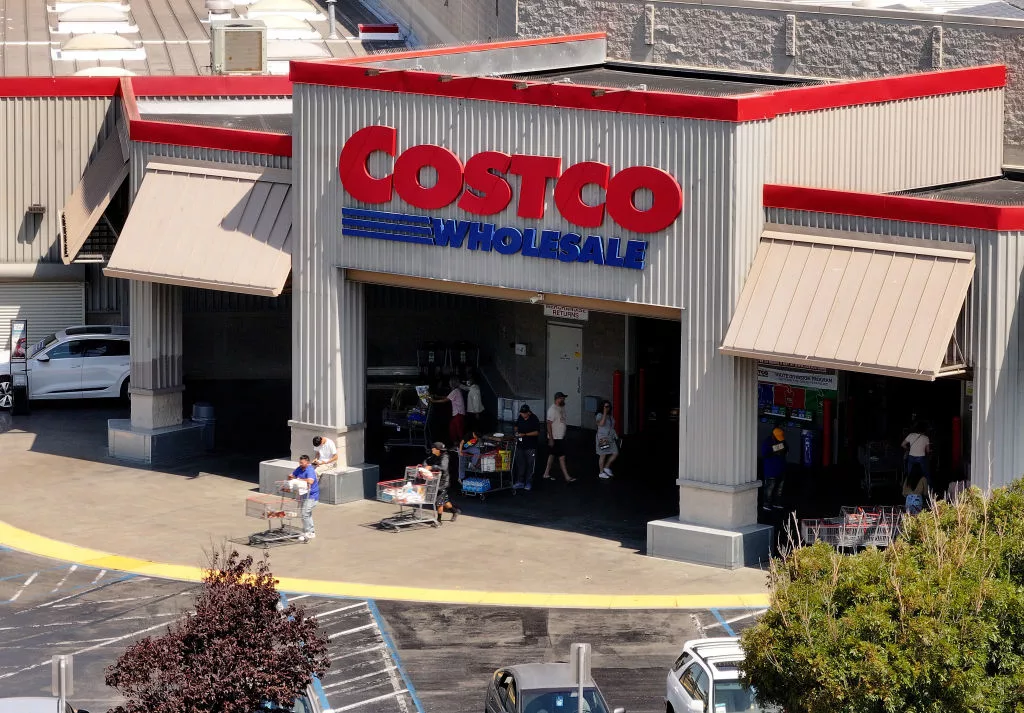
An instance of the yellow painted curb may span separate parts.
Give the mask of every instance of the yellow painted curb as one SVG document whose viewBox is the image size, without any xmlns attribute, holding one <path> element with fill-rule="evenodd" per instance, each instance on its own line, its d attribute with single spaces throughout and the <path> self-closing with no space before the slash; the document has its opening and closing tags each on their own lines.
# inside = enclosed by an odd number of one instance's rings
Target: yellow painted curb
<svg viewBox="0 0 1024 713">
<path fill-rule="evenodd" d="M 740 594 L 666 595 L 612 595 L 516 592 L 494 592 L 381 585 L 281 577 L 278 586 L 282 591 L 354 598 L 467 605 L 554 608 L 615 609 L 697 609 L 742 607 L 759 608 L 768 607 L 768 595 L 763 593 Z M 161 563 L 108 553 L 58 541 L 20 529 L 0 521 L 0 545 L 30 554 L 92 567 L 146 576 L 190 582 L 201 582 L 203 570 L 199 567 Z"/>
</svg>

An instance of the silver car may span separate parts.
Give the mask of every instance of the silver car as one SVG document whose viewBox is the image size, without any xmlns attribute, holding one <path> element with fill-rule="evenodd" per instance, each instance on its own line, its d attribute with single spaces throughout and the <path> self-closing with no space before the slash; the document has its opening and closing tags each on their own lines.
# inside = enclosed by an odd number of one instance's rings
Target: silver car
<svg viewBox="0 0 1024 713">
<path fill-rule="evenodd" d="M 567 663 L 536 663 L 510 666 L 496 671 L 489 684 L 485 707 L 486 713 L 578 713 L 578 690 L 572 667 Z M 610 709 L 596 683 L 591 679 L 585 682 L 583 689 L 583 713 L 609 713 Z M 625 713 L 625 708 L 617 708 L 611 713 Z"/>
</svg>

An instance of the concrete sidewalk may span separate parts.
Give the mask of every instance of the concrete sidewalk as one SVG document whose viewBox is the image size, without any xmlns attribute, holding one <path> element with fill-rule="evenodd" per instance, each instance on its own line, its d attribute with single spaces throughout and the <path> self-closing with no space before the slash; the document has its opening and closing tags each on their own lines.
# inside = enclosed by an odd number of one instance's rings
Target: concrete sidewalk
<svg viewBox="0 0 1024 713">
<path fill-rule="evenodd" d="M 438 529 L 428 528 L 394 533 L 378 530 L 374 524 L 395 511 L 393 506 L 368 500 L 339 506 L 319 505 L 315 511 L 318 537 L 309 544 L 284 546 L 271 550 L 272 570 L 280 577 L 405 588 L 404 593 L 380 598 L 439 599 L 417 594 L 417 590 L 448 590 L 453 604 L 475 601 L 474 596 L 461 597 L 458 592 L 516 593 L 510 600 L 526 605 L 552 594 L 579 596 L 582 601 L 594 595 L 618 597 L 657 597 L 712 606 L 764 605 L 766 573 L 752 569 L 728 571 L 649 558 L 613 539 L 488 517 L 485 508 Z M 221 547 L 225 541 L 239 542 L 263 528 L 263 521 L 245 517 L 245 498 L 256 490 L 256 475 L 234 473 L 230 461 L 214 459 L 193 476 L 127 467 L 104 458 L 96 444 L 97 424 L 75 418 L 48 438 L 44 435 L 72 416 L 73 412 L 40 413 L 0 435 L 1 471 L 8 495 L 0 501 L 0 522 L 61 542 L 145 561 L 200 567 L 208 563 L 205 553 Z M 60 438 L 60 449 L 42 448 L 48 440 Z M 240 544 L 238 550 L 259 555 L 261 551 Z M 19 542 L 0 543 L 19 548 Z"/>
</svg>

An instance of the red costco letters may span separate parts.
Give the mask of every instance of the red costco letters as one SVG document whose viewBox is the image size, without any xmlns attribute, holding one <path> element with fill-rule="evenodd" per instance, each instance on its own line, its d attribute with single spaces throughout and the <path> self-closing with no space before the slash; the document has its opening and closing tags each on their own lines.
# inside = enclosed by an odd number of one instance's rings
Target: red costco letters
<svg viewBox="0 0 1024 713">
<path fill-rule="evenodd" d="M 513 200 L 513 190 L 506 176 L 511 174 L 520 176 L 517 216 L 529 219 L 543 219 L 548 180 L 555 180 L 554 201 L 563 218 L 576 225 L 589 228 L 602 225 L 606 212 L 622 228 L 639 233 L 658 232 L 670 226 L 682 211 L 682 190 L 674 177 L 661 169 L 645 166 L 628 167 L 614 174 L 606 163 L 586 161 L 569 166 L 562 172 L 561 158 L 486 151 L 473 155 L 464 163 L 448 148 L 427 144 L 410 147 L 396 157 L 392 174 L 377 179 L 370 174 L 367 162 L 372 153 L 380 151 L 395 158 L 397 149 L 397 129 L 385 126 L 370 126 L 355 132 L 343 146 L 339 159 L 339 174 L 345 190 L 353 197 L 365 203 L 376 204 L 391 202 L 395 192 L 406 203 L 427 210 L 436 210 L 456 203 L 464 211 L 479 215 L 494 215 L 504 210 Z M 605 201 L 596 205 L 586 204 L 581 193 L 589 184 L 605 190 Z M 634 197 L 639 189 L 651 190 L 653 202 L 650 208 L 642 210 L 637 207 Z M 419 180 L 421 169 L 428 166 L 434 168 L 438 179 L 433 186 L 425 187 Z"/>
</svg>

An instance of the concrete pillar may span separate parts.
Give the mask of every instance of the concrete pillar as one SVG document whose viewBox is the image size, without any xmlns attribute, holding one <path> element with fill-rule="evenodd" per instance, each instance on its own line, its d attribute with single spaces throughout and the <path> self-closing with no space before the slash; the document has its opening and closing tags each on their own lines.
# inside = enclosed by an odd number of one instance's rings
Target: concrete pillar
<svg viewBox="0 0 1024 713">
<path fill-rule="evenodd" d="M 654 556 L 732 568 L 755 565 L 766 561 L 770 551 L 773 528 L 757 524 L 757 495 L 759 484 L 756 478 L 756 366 L 752 360 L 725 356 L 718 353 L 716 340 L 699 338 L 702 325 L 691 325 L 684 311 L 682 323 L 681 366 L 681 398 L 679 424 L 679 516 L 648 523 L 647 552 Z"/>
<path fill-rule="evenodd" d="M 178 425 L 183 422 L 182 403 L 183 380 L 182 367 L 182 304 L 180 287 L 132 280 L 130 290 L 131 330 L 131 421 L 134 428 L 155 429 Z"/>
<path fill-rule="evenodd" d="M 293 302 L 294 316 L 298 338 L 293 348 L 293 419 L 291 423 L 291 459 L 311 453 L 313 436 L 320 435 L 334 439 L 339 449 L 339 467 L 356 467 L 364 464 L 366 348 L 365 302 L 363 285 L 345 279 L 342 270 L 332 268 L 324 277 L 320 294 L 308 294 Z"/>
<path fill-rule="evenodd" d="M 132 280 L 128 288 L 131 332 L 131 371 L 130 378 L 131 416 L 128 420 L 113 419 L 108 422 L 108 448 L 112 457 L 145 463 L 168 462 L 200 453 L 205 450 L 200 427 L 183 418 L 182 397 L 183 390 L 182 299 L 180 287 Z"/>
</svg>

